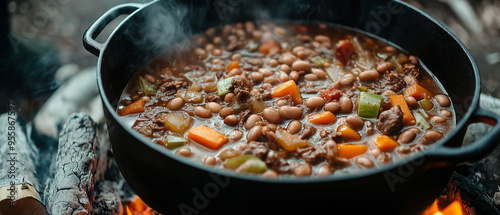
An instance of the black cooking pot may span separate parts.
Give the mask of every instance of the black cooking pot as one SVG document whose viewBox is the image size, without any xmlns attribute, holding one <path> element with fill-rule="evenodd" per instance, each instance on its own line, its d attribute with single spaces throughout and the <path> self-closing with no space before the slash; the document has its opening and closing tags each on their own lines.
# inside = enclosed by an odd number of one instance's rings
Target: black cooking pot
<svg viewBox="0 0 500 215">
<path fill-rule="evenodd" d="M 121 172 L 134 191 L 149 205 L 160 212 L 166 214 L 306 214 L 329 212 L 333 213 L 344 212 L 364 214 L 407 214 L 418 213 L 431 204 L 448 182 L 457 163 L 481 159 L 494 148 L 500 138 L 500 117 L 479 107 L 480 81 L 478 69 L 470 54 L 456 36 L 435 20 L 422 12 L 400 1 L 370 0 L 319 1 L 215 0 L 211 1 L 155 1 L 148 4 L 124 4 L 111 9 L 95 22 L 86 32 L 83 39 L 86 49 L 99 57 L 97 69 L 99 90 L 101 94 L 113 152 Z M 127 126 L 115 112 L 121 93 L 131 77 L 149 61 L 190 36 L 211 27 L 230 23 L 243 22 L 249 20 L 289 20 L 334 23 L 369 32 L 374 35 L 387 40 L 417 56 L 440 81 L 451 97 L 456 112 L 457 128 L 427 151 L 407 160 L 349 175 L 318 178 L 267 179 L 214 169 L 193 161 L 184 159 L 153 143 Z M 495 125 L 492 131 L 473 144 L 460 148 L 467 126 L 478 121 Z M 94 40 L 108 23 L 123 14 L 130 14 L 116 29 L 104 44 Z"/>
</svg>

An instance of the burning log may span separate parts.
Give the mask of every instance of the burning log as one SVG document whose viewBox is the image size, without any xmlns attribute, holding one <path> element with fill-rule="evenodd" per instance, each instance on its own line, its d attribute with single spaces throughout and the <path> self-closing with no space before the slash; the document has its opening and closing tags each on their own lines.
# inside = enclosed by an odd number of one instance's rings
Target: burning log
<svg viewBox="0 0 500 215">
<path fill-rule="evenodd" d="M 117 189 L 117 185 L 115 183 L 105 180 L 107 181 L 100 181 L 96 186 L 96 192 L 95 199 L 93 203 L 94 213 L 104 215 L 120 215 L 124 212 L 122 203 L 121 202 L 120 197 L 118 193 L 121 192 Z"/>
<path fill-rule="evenodd" d="M 29 139 L 26 134 L 25 128 L 17 118 L 16 112 L 10 112 L 0 115 L 0 139 L 2 143 L 0 146 L 0 153 L 3 161 L 0 164 L 0 214 L 22 214 L 43 215 L 47 214 L 44 205 L 41 203 L 39 194 L 37 191 L 39 188 L 39 183 L 35 173 L 35 166 L 38 155 L 38 150 L 34 144 Z"/>
<path fill-rule="evenodd" d="M 99 158 L 99 132 L 97 124 L 87 115 L 80 113 L 70 115 L 59 136 L 59 145 L 55 163 L 51 165 L 53 180 L 47 180 L 44 194 L 45 200 L 49 213 L 61 215 L 78 214 L 87 214 L 92 213 L 92 202 L 94 191 L 94 185 L 96 180 L 97 166 Z"/>
</svg>

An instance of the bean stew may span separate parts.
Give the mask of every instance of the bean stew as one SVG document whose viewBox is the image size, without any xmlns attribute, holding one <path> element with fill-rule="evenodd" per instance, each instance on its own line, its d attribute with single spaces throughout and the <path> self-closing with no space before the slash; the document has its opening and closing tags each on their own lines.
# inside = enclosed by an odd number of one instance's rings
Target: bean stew
<svg viewBox="0 0 500 215">
<path fill-rule="evenodd" d="M 238 172 L 276 178 L 280 177 L 341 175 L 373 168 L 406 158 L 422 151 L 445 136 L 455 127 L 455 114 L 450 99 L 437 80 L 426 71 L 417 58 L 381 40 L 339 26 L 313 23 L 262 23 L 246 22 L 209 29 L 189 39 L 192 44 L 174 57 L 167 53 L 155 59 L 130 80 L 120 99 L 117 112 L 132 128 L 152 141 L 181 156 L 207 165 Z"/>
</svg>

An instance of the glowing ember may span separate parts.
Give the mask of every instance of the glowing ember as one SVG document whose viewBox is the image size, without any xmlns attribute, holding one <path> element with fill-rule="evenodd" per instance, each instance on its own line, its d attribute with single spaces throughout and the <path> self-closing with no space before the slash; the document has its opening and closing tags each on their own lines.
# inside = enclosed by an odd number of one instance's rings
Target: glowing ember
<svg viewBox="0 0 500 215">
<path fill-rule="evenodd" d="M 464 215 L 464 214 L 461 202 L 457 201 L 452 202 L 452 203 L 447 206 L 442 210 L 439 210 L 438 205 L 438 200 L 435 200 L 433 204 L 422 213 L 422 215 Z"/>
<path fill-rule="evenodd" d="M 135 196 L 128 205 L 125 206 L 126 211 L 125 211 L 124 215 L 162 215 L 158 213 L 145 204 L 139 196 Z"/>
</svg>

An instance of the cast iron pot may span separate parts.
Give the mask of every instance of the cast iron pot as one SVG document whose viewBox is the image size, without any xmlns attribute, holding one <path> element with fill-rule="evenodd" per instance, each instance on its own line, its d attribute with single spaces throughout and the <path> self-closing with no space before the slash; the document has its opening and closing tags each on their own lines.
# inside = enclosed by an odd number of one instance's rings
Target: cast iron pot
<svg viewBox="0 0 500 215">
<path fill-rule="evenodd" d="M 134 191 L 150 206 L 163 214 L 309 214 L 327 212 L 337 213 L 343 211 L 360 214 L 410 214 L 420 212 L 436 198 L 448 182 L 456 164 L 482 158 L 494 148 L 500 138 L 500 117 L 478 106 L 480 91 L 480 76 L 474 61 L 462 43 L 448 30 L 435 20 L 422 12 L 400 1 L 369 0 L 317 1 L 216 0 L 212 1 L 156 1 L 146 4 L 125 4 L 110 9 L 89 28 L 83 38 L 85 49 L 99 57 L 97 68 L 98 83 L 115 158 L 122 174 Z M 175 155 L 164 148 L 149 141 L 124 123 L 115 111 L 122 91 L 131 77 L 148 62 L 191 35 L 212 27 L 249 20 L 290 20 L 333 23 L 369 32 L 373 35 L 388 40 L 417 56 L 441 82 L 451 98 L 456 112 L 457 126 L 454 130 L 430 149 L 408 160 L 350 175 L 316 178 L 267 179 L 214 169 Z M 476 142 L 465 147 L 460 147 L 468 124 L 479 121 L 494 125 L 493 130 Z M 105 43 L 99 43 L 94 40 L 108 23 L 123 14 L 130 14 L 114 31 Z"/>
</svg>

